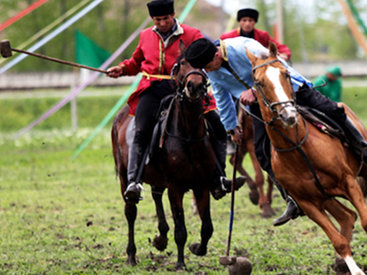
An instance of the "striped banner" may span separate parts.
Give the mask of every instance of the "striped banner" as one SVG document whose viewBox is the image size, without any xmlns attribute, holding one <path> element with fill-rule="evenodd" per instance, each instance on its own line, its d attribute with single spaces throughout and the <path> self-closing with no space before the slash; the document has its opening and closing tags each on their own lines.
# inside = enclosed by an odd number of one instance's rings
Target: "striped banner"
<svg viewBox="0 0 367 275">
<path fill-rule="evenodd" d="M 67 21 L 38 42 L 26 51 L 30 52 L 34 52 L 59 34 L 61 33 L 85 15 L 98 5 L 104 1 L 105 0 L 95 0 L 81 11 Z M 26 54 L 21 54 L 14 59 L 10 62 L 0 68 L 0 74 L 4 73 L 5 72 L 24 59 L 29 56 Z"/>
<path fill-rule="evenodd" d="M 6 28 L 17 21 L 22 18 L 26 15 L 42 5 L 48 1 L 49 0 L 40 0 L 32 4 L 25 9 L 14 16 L 2 24 L 0 26 L 0 31 L 4 30 Z"/>
</svg>

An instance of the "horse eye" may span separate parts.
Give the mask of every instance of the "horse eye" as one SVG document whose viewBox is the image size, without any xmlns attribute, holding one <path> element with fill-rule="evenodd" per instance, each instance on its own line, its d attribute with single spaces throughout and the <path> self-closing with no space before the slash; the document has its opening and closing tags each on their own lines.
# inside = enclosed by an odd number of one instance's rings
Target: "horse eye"
<svg viewBox="0 0 367 275">
<path fill-rule="evenodd" d="M 186 61 L 185 63 L 185 60 L 181 60 L 180 63 L 180 65 L 183 65 L 181 66 L 185 65 Z"/>
</svg>

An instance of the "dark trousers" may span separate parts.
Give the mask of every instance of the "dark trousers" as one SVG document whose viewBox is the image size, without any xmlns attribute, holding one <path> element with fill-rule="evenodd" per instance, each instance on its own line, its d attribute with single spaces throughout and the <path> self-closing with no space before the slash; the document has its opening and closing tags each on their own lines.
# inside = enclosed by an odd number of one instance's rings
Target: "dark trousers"
<svg viewBox="0 0 367 275">
<path fill-rule="evenodd" d="M 174 93 L 175 91 L 168 80 L 164 80 L 162 81 L 157 81 L 153 82 L 151 86 L 147 89 L 140 95 L 138 104 L 136 109 L 135 116 L 135 122 L 136 130 L 134 139 L 133 144 L 138 144 L 145 149 L 151 139 L 152 132 L 157 118 L 157 114 L 160 104 L 161 100 L 166 96 Z"/>
</svg>

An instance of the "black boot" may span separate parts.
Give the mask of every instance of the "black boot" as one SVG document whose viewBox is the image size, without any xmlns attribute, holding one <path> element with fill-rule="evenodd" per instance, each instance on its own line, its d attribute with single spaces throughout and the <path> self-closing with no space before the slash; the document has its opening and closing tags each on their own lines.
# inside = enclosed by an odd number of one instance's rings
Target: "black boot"
<svg viewBox="0 0 367 275">
<path fill-rule="evenodd" d="M 226 193 L 230 193 L 231 189 L 232 181 L 227 179 L 225 175 L 226 148 L 227 142 L 228 141 L 214 140 L 212 137 L 211 142 L 215 153 L 216 159 L 216 168 L 214 177 L 213 184 L 210 188 L 210 191 L 213 197 L 217 200 L 223 197 Z M 237 190 L 246 182 L 246 178 L 242 176 L 235 178 L 234 188 Z"/>
<path fill-rule="evenodd" d="M 144 152 L 143 147 L 136 143 L 133 143 L 130 149 L 129 154 L 128 169 L 127 173 L 128 185 L 124 193 L 124 196 L 127 201 L 132 201 L 136 203 L 138 203 L 138 201 L 142 199 L 141 195 L 141 191 L 143 190 L 142 186 L 142 182 L 136 182 L 139 171 L 140 165 L 145 165 L 142 162 Z"/>
<path fill-rule="evenodd" d="M 362 156 L 364 162 L 367 163 L 367 142 L 360 132 L 355 126 L 351 120 L 347 117 L 345 121 L 343 129 L 344 129 L 347 137 L 350 141 L 352 150 L 359 156 Z"/>
<path fill-rule="evenodd" d="M 281 216 L 273 220 L 273 225 L 275 226 L 279 226 L 284 224 L 290 220 L 290 219 L 294 219 L 301 215 L 303 215 L 303 212 L 298 205 L 291 196 L 289 196 L 287 191 L 282 187 L 276 179 L 274 173 L 273 175 L 273 171 L 269 168 L 267 171 L 269 176 L 272 180 L 280 192 L 282 197 L 287 203 L 287 207 L 286 209 Z"/>
<path fill-rule="evenodd" d="M 290 219 L 294 219 L 301 215 L 303 213 L 302 212 L 295 201 L 289 195 L 287 199 L 286 198 L 287 203 L 287 207 L 283 214 L 279 217 L 273 220 L 273 225 L 275 226 L 279 226 L 284 224 L 290 220 Z"/>
</svg>

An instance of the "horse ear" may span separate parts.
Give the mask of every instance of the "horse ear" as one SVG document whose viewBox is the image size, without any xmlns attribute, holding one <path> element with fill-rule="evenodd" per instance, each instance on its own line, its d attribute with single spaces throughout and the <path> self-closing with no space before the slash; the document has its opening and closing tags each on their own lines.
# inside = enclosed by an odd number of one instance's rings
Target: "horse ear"
<svg viewBox="0 0 367 275">
<path fill-rule="evenodd" d="M 183 54 L 186 48 L 186 47 L 183 41 L 182 40 L 181 38 L 180 40 L 179 45 L 179 49 L 181 56 Z"/>
<path fill-rule="evenodd" d="M 270 41 L 269 44 L 269 48 L 270 56 L 273 57 L 277 57 L 278 51 L 276 44 Z"/>
<path fill-rule="evenodd" d="M 246 48 L 246 54 L 253 66 L 254 66 L 257 59 L 257 57 L 250 51 Z"/>
</svg>

